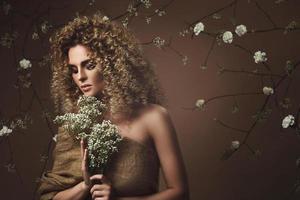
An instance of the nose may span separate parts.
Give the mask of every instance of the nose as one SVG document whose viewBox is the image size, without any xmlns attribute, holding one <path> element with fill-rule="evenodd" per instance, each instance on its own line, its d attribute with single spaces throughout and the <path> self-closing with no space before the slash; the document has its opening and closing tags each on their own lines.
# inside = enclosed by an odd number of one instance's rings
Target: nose
<svg viewBox="0 0 300 200">
<path fill-rule="evenodd" d="M 85 68 L 79 68 L 78 75 L 78 80 L 82 82 L 87 79 L 86 73 L 84 69 Z"/>
</svg>

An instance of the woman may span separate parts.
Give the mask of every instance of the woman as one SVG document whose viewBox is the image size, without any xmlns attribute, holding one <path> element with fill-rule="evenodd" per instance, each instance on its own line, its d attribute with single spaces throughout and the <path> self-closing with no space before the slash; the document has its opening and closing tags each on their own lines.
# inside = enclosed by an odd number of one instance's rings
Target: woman
<svg viewBox="0 0 300 200">
<path fill-rule="evenodd" d="M 144 58 L 136 40 L 128 30 L 98 13 L 90 17 L 77 17 L 59 31 L 50 39 L 51 45 L 51 56 L 53 68 L 53 75 L 51 85 L 51 91 L 58 114 L 77 111 L 76 102 L 80 95 L 95 96 L 106 104 L 108 108 L 103 119 L 108 119 L 118 127 L 120 135 L 124 138 L 121 143 L 118 152 L 112 155 L 103 174 L 90 175 L 87 171 L 87 153 L 86 146 L 82 140 L 80 144 L 59 126 L 57 143 L 53 155 L 54 162 L 52 169 L 44 174 L 39 189 L 40 199 L 53 199 L 57 200 L 68 199 L 93 199 L 152 200 L 166 200 L 185 199 L 189 198 L 187 178 L 175 131 L 167 110 L 162 105 L 162 97 L 155 74 L 150 65 Z M 161 167 L 167 187 L 162 191 L 158 192 L 158 185 L 159 167 Z"/>
</svg>

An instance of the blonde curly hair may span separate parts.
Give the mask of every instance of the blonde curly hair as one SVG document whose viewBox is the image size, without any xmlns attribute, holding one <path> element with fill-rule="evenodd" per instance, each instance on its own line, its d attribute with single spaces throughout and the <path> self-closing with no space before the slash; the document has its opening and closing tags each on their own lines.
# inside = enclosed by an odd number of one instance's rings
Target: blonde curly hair
<svg viewBox="0 0 300 200">
<path fill-rule="evenodd" d="M 50 89 L 56 112 L 60 114 L 77 111 L 77 100 L 82 93 L 72 79 L 71 69 L 67 67 L 68 63 L 68 52 L 70 48 L 79 44 L 88 48 L 91 53 L 91 57 L 97 60 L 100 64 L 105 86 L 103 92 L 103 96 L 102 100 L 106 103 L 109 110 L 112 114 L 121 113 L 127 116 L 133 116 L 135 108 L 149 104 L 162 104 L 165 99 L 158 80 L 152 67 L 148 61 L 144 58 L 141 47 L 136 39 L 130 31 L 118 23 L 111 21 L 99 12 L 91 16 L 78 16 L 71 21 L 55 33 L 50 39 L 51 48 L 50 49 L 50 55 L 53 71 Z"/>
</svg>

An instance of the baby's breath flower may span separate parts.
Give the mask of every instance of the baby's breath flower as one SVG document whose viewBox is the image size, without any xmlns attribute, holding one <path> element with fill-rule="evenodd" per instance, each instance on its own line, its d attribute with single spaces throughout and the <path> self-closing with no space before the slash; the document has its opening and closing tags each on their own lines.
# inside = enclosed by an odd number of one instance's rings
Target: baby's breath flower
<svg viewBox="0 0 300 200">
<path fill-rule="evenodd" d="M 261 51 L 257 51 L 257 53 L 256 51 L 253 57 L 255 61 L 255 63 L 259 63 L 267 61 L 266 53 Z"/>
<path fill-rule="evenodd" d="M 293 126 L 295 122 L 295 117 L 293 115 L 289 115 L 285 117 L 282 122 L 282 127 L 284 128 L 288 128 L 289 126 Z"/>
<path fill-rule="evenodd" d="M 228 31 L 226 31 L 225 33 L 224 31 L 222 38 L 225 43 L 232 43 L 233 39 L 233 35 L 232 32 Z"/>
<path fill-rule="evenodd" d="M 195 35 L 199 35 L 200 32 L 204 31 L 204 27 L 205 27 L 203 23 L 202 22 L 198 22 L 194 27 L 194 29 L 193 30 Z"/>
<path fill-rule="evenodd" d="M 114 152 L 118 150 L 117 148 L 117 144 L 122 140 L 122 138 L 118 133 L 117 127 L 114 125 L 108 120 L 102 120 L 104 121 L 100 124 L 95 124 L 92 128 L 92 130 L 88 138 L 88 149 L 90 161 L 89 166 L 91 170 L 94 168 L 99 168 L 104 171 L 104 167 L 108 160 L 110 155 Z"/>
<path fill-rule="evenodd" d="M 102 173 L 104 169 L 109 157 L 113 152 L 117 151 L 117 144 L 121 141 L 122 137 L 119 135 L 117 127 L 108 120 L 103 120 L 99 123 L 100 116 L 101 117 L 106 109 L 105 105 L 95 97 L 83 95 L 79 97 L 77 104 L 79 108 L 78 113 L 67 113 L 62 116 L 57 116 L 54 121 L 54 122 L 59 124 L 63 124 L 63 128 L 69 132 L 75 134 L 77 139 L 84 138 L 82 139 L 87 139 L 88 146 L 89 164 L 89 168 L 90 172 L 94 172 L 97 167 Z"/>
</svg>

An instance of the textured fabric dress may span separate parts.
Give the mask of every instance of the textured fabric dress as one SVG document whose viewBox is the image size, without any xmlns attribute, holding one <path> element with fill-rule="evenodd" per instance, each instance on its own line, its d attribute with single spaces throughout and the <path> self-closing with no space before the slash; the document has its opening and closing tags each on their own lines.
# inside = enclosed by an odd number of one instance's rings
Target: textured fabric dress
<svg viewBox="0 0 300 200">
<path fill-rule="evenodd" d="M 147 195 L 158 192 L 159 174 L 159 160 L 154 145 L 145 145 L 125 136 L 118 146 L 119 151 L 113 153 L 103 174 L 111 181 L 116 196 L 121 197 Z M 75 140 L 65 131 L 60 126 L 58 133 L 57 143 L 53 152 L 53 165 L 51 170 L 44 173 L 42 177 L 40 186 L 39 186 L 37 198 L 43 200 L 47 200 L 51 199 L 59 192 L 74 186 L 80 182 L 83 181 L 81 169 L 81 163 L 80 146 L 79 141 Z M 91 199 L 90 195 L 87 199 Z"/>
</svg>

